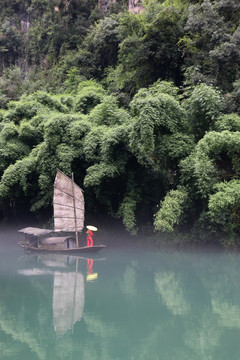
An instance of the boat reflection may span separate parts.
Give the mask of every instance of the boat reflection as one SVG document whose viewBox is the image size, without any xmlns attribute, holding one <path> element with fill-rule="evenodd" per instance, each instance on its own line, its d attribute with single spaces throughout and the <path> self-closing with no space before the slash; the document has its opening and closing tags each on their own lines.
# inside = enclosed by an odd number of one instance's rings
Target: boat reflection
<svg viewBox="0 0 240 360">
<path fill-rule="evenodd" d="M 29 267 L 24 269 L 18 270 L 18 275 L 29 276 L 38 276 L 49 275 L 53 276 L 53 289 L 52 302 L 53 324 L 54 329 L 57 336 L 61 336 L 69 331 L 73 332 L 74 326 L 77 322 L 81 321 L 83 315 L 85 299 L 85 275 L 86 277 L 86 281 L 95 281 L 98 277 L 98 273 L 94 273 L 93 270 L 94 261 L 105 259 L 83 257 L 54 254 L 43 254 L 39 255 L 28 255 L 21 258 L 27 261 Z"/>
</svg>

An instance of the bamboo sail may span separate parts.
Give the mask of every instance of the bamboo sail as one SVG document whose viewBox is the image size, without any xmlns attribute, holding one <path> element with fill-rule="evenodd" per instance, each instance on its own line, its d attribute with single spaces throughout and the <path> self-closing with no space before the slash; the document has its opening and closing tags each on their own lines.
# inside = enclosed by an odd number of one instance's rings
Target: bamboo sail
<svg viewBox="0 0 240 360">
<path fill-rule="evenodd" d="M 84 199 L 83 192 L 80 187 L 75 184 L 72 180 L 59 170 L 58 169 L 56 176 L 54 184 L 53 209 L 54 207 L 54 230 L 57 232 L 77 232 L 82 230 L 84 226 Z"/>
</svg>

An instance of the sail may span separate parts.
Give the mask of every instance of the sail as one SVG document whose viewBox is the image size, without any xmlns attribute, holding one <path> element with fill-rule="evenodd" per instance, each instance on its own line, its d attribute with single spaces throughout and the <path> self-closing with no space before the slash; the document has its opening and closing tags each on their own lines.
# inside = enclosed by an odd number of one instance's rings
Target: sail
<svg viewBox="0 0 240 360">
<path fill-rule="evenodd" d="M 54 195 L 53 199 L 54 215 L 54 231 L 81 231 L 84 226 L 84 198 L 83 193 L 80 187 L 75 184 L 72 180 L 59 170 L 58 169 L 56 176 L 54 184 Z"/>
</svg>

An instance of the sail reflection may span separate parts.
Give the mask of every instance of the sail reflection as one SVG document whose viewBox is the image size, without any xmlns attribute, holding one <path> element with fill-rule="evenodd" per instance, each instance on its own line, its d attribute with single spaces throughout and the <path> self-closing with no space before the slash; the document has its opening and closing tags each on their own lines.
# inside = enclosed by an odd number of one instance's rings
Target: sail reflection
<svg viewBox="0 0 240 360">
<path fill-rule="evenodd" d="M 35 257 L 35 262 L 40 267 L 33 267 L 31 268 L 18 270 L 18 274 L 26 276 L 38 276 L 49 275 L 53 276 L 53 289 L 52 302 L 53 324 L 54 329 L 57 336 L 61 336 L 69 331 L 73 332 L 74 326 L 77 322 L 81 321 L 83 315 L 85 299 L 85 291 L 84 274 L 79 271 L 79 261 L 81 260 L 85 262 L 86 268 L 86 281 L 94 281 L 98 278 L 98 274 L 93 272 L 94 259 L 87 258 L 54 254 L 43 254 L 37 256 L 31 255 L 29 256 L 32 261 Z"/>
<path fill-rule="evenodd" d="M 55 331 L 58 336 L 62 335 L 70 329 L 73 331 L 74 324 L 78 321 L 80 321 L 82 317 L 84 306 L 84 278 L 83 274 L 74 272 L 68 273 L 56 272 L 54 273 L 53 296 L 52 304 L 53 312 L 53 323 Z"/>
</svg>

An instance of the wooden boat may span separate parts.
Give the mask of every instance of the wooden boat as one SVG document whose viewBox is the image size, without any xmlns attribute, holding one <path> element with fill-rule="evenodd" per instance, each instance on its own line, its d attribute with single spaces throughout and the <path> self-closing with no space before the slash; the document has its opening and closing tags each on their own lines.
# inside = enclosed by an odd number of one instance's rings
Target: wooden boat
<svg viewBox="0 0 240 360">
<path fill-rule="evenodd" d="M 54 212 L 54 230 L 36 228 L 34 227 L 27 227 L 18 231 L 25 234 L 25 241 L 18 244 L 21 246 L 27 251 L 36 252 L 48 252 L 69 254 L 88 253 L 96 252 L 106 247 L 107 245 L 79 246 L 79 233 L 84 229 L 84 214 L 85 208 L 83 192 L 81 188 L 74 183 L 73 174 L 71 179 L 58 169 L 55 179 L 54 186 L 53 206 Z M 67 234 L 71 234 L 71 235 L 57 236 L 62 233 Z M 94 226 L 89 228 L 94 229 Z M 72 235 L 75 232 L 75 236 Z"/>
</svg>

